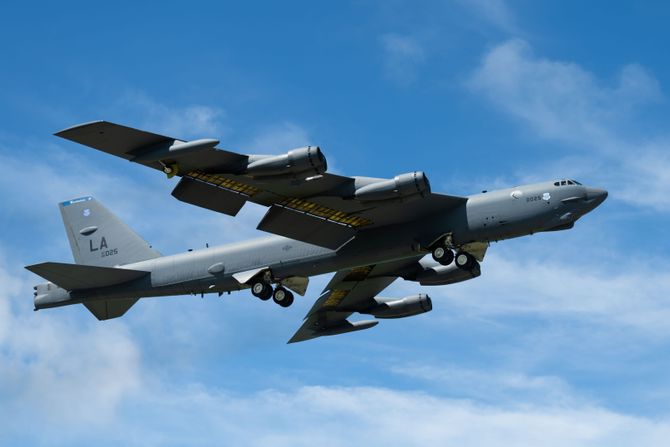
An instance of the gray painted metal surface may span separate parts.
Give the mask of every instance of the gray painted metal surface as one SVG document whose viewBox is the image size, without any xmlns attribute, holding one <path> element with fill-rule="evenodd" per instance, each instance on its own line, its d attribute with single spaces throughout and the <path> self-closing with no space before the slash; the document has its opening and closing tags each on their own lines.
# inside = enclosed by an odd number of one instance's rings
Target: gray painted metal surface
<svg viewBox="0 0 670 447">
<path fill-rule="evenodd" d="M 348 318 L 355 312 L 385 318 L 412 316 L 433 309 L 428 295 L 415 295 L 401 299 L 382 299 L 377 295 L 399 277 L 425 285 L 445 285 L 478 277 L 488 243 L 540 232 L 566 229 L 605 200 L 608 192 L 565 179 L 539 183 L 460 197 L 433 193 L 424 172 L 405 173 L 390 180 L 327 174 L 325 157 L 318 148 L 310 147 L 292 151 L 285 156 L 244 155 L 216 148 L 218 140 L 204 139 L 187 142 L 102 121 L 76 126 L 57 135 L 182 178 L 173 193 L 177 199 L 221 213 L 235 215 L 247 200 L 270 208 L 258 228 L 277 235 L 216 247 L 163 257 L 97 201 L 89 196 L 59 204 L 76 264 L 44 263 L 26 267 L 52 282 L 35 286 L 35 309 L 82 303 L 99 319 L 119 318 L 140 298 L 186 294 L 222 293 L 249 288 L 263 300 L 273 295 L 276 303 L 286 307 L 294 300 L 290 290 L 304 295 L 310 276 L 337 271 L 289 342 L 360 330 L 374 326 L 378 321 L 349 322 Z M 430 253 L 437 262 L 424 257 Z"/>
</svg>

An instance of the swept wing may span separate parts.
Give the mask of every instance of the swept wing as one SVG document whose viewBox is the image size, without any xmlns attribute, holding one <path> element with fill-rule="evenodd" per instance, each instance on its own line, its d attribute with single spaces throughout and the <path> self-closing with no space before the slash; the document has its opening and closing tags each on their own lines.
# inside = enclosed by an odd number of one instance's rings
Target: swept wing
<svg viewBox="0 0 670 447">
<path fill-rule="evenodd" d="M 306 316 L 303 324 L 288 342 L 293 343 L 307 340 L 326 335 L 332 335 L 369 328 L 377 324 L 377 320 L 368 320 L 351 322 L 347 319 L 355 312 L 366 313 L 380 304 L 374 298 L 397 279 L 400 272 L 417 263 L 421 256 L 401 260 L 338 271 L 324 289 L 321 295 Z"/>
<path fill-rule="evenodd" d="M 185 141 L 104 121 L 98 121 L 75 126 L 56 133 L 58 136 L 149 167 L 182 177 L 172 193 L 179 200 L 228 215 L 236 215 L 247 200 L 270 208 L 257 227 L 261 230 L 333 249 L 340 247 L 355 236 L 357 231 L 415 220 L 445 211 L 465 202 L 466 198 L 432 193 L 423 173 L 417 172 L 400 176 L 390 180 L 361 177 L 349 177 L 327 173 L 325 161 L 319 149 L 303 148 L 301 161 L 306 163 L 307 172 L 292 172 L 292 156 L 297 157 L 297 149 L 288 153 L 284 166 L 282 157 L 241 154 L 217 148 L 218 140 L 208 139 Z M 405 197 L 402 190 L 415 187 L 421 192 Z"/>
</svg>

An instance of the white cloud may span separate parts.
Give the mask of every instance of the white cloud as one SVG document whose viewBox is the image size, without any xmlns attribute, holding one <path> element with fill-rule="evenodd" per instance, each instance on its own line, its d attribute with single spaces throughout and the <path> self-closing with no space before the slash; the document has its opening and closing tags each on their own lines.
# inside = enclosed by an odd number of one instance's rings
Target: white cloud
<svg viewBox="0 0 670 447">
<path fill-rule="evenodd" d="M 606 150 L 605 145 L 616 141 L 611 128 L 636 105 L 661 98 L 658 83 L 642 67 L 633 64 L 623 67 L 615 85 L 609 86 L 576 64 L 545 59 L 535 57 L 526 41 L 515 39 L 499 45 L 486 54 L 481 65 L 474 74 L 471 83 L 474 89 L 484 94 L 500 108 L 526 122 L 543 137 L 588 147 L 596 144 Z"/>
<path fill-rule="evenodd" d="M 307 131 L 297 124 L 290 122 L 284 122 L 279 124 L 267 127 L 258 131 L 258 136 L 251 141 L 249 145 L 245 146 L 245 150 L 250 153 L 269 154 L 277 154 L 284 153 L 291 149 L 316 144 L 311 141 Z"/>
<path fill-rule="evenodd" d="M 118 106 L 136 113 L 142 120 L 133 125 L 151 132 L 160 133 L 177 138 L 221 138 L 224 132 L 228 130 L 224 125 L 225 111 L 221 108 L 202 105 L 170 106 L 154 100 L 142 92 L 135 91 L 122 96 Z"/>
<path fill-rule="evenodd" d="M 124 322 L 83 322 L 64 311 L 32 313 L 26 303 L 29 283 L 3 266 L 0 270 L 0 324 L 8 330 L 0 333 L 0 417 L 13 423 L 0 429 L 0 439 L 10 444 L 16 440 L 44 442 L 54 445 L 119 444 L 131 445 L 164 444 L 215 445 L 222 439 L 232 445 L 308 446 L 317 443 L 330 446 L 349 446 L 353 440 L 362 445 L 450 445 L 585 446 L 664 445 L 670 433 L 670 421 L 662 418 L 651 419 L 614 412 L 578 395 L 558 377 L 532 376 L 512 371 L 478 371 L 449 366 L 395 365 L 394 372 L 443 386 L 438 394 L 378 387 L 299 386 L 288 389 L 268 388 L 248 393 L 208 387 L 198 383 L 177 384 L 157 371 L 146 370 L 140 362 L 143 347 L 134 342 Z M 470 387 L 464 400 L 442 396 L 444 392 L 455 396 L 459 387 Z M 156 324 L 141 318 L 139 326 Z M 191 320 L 191 314 L 187 320 L 200 326 L 203 320 Z M 40 430 L 31 430 L 37 422 Z"/>
<path fill-rule="evenodd" d="M 514 33 L 518 31 L 514 16 L 503 0 L 456 0 L 460 5 L 471 12 L 477 17 L 483 21 L 502 31 L 509 33 Z"/>
<path fill-rule="evenodd" d="M 198 383 L 182 386 L 157 378 L 161 372 L 144 370 L 141 359 L 147 348 L 134 341 L 135 329 L 143 326 L 155 340 L 192 349 L 203 342 L 191 334 L 193 327 L 205 327 L 213 332 L 221 323 L 192 301 L 179 308 L 193 307 L 189 313 L 155 312 L 167 302 L 153 301 L 130 312 L 141 312 L 131 335 L 124 320 L 100 324 L 85 314 L 81 321 L 66 309 L 33 313 L 30 309 L 30 280 L 0 267 L 0 293 L 10 299 L 0 299 L 0 415 L 14 424 L 0 428 L 0 439 L 34 439 L 51 444 L 91 443 L 158 444 L 218 444 L 223 438 L 231 445 L 313 445 L 315 441 L 332 446 L 356 443 L 376 445 L 663 445 L 670 433 L 667 419 L 654 420 L 617 413 L 580 398 L 558 378 L 506 371 L 472 393 L 476 401 L 450 399 L 418 392 L 369 387 L 300 386 L 293 390 L 267 389 L 249 394 L 206 387 Z M 491 253 L 485 266 L 485 278 L 445 290 L 464 311 L 479 315 L 552 314 L 599 319 L 606 322 L 664 334 L 668 315 L 665 302 L 652 292 L 655 287 L 667 287 L 668 279 L 647 265 L 621 275 L 591 266 L 570 267 L 556 262 L 537 267 L 530 260 L 515 262 Z M 174 214 L 174 202 L 161 174 L 149 171 L 146 177 L 112 176 L 114 162 L 98 167 L 69 155 L 60 155 L 38 162 L 5 155 L 1 160 L 6 169 L 0 186 L 14 193 L 6 197 L 8 207 L 34 220 L 46 219 L 44 209 L 53 209 L 52 220 L 59 221 L 54 202 L 82 193 L 94 193 L 133 226 L 143 226 L 169 245 L 170 238 L 196 240 L 216 231 L 235 241 L 245 237 L 252 223 L 218 216 L 183 205 L 183 213 Z M 273 146 L 279 151 L 305 143 L 307 133 L 296 125 L 282 123 L 254 141 L 257 147 Z M 419 366 L 401 372 L 428 380 L 448 380 L 452 387 L 486 380 L 488 374 L 463 370 L 446 371 Z M 277 323 L 275 308 L 260 305 L 250 319 L 264 331 L 277 331 L 276 327 L 300 323 L 298 319 Z M 481 397 L 491 390 L 501 396 L 524 396 L 514 405 L 507 401 L 488 403 Z M 225 327 L 227 338 L 215 341 L 224 346 L 245 336 Z M 519 271 L 524 271 L 530 279 L 529 284 L 519 284 Z M 573 285 L 559 281 L 564 277 L 579 278 Z M 492 283 L 497 291 L 510 290 L 491 299 Z M 51 179 L 48 188 L 34 179 Z M 541 399 L 540 395 L 553 396 L 559 403 Z M 41 422 L 40 431 L 32 430 L 37 420 Z"/>
<path fill-rule="evenodd" d="M 0 416 L 5 422 L 0 430 L 0 439 L 13 436 L 48 440 L 54 435 L 64 438 L 79 435 L 97 427 L 106 426 L 113 417 L 120 402 L 131 393 L 136 392 L 141 381 L 138 348 L 131 339 L 122 323 L 80 325 L 68 315 L 49 315 L 42 312 L 38 314 L 32 311 L 32 287 L 25 274 L 13 273 L 6 267 L 4 253 L 0 253 L 0 370 L 0 394 L 2 401 Z"/>
<path fill-rule="evenodd" d="M 664 131 L 652 136 L 640 135 L 634 124 L 637 110 L 641 107 L 662 100 L 659 84 L 642 66 L 631 64 L 623 67 L 614 82 L 599 79 L 591 73 L 575 63 L 551 60 L 535 56 L 525 41 L 514 39 L 499 45 L 486 54 L 470 82 L 471 87 L 501 109 L 526 125 L 541 138 L 561 143 L 564 147 L 564 153 L 557 153 L 555 146 L 548 148 L 560 164 L 563 157 L 581 149 L 577 168 L 612 191 L 612 197 L 664 211 L 670 210 L 670 197 L 666 193 L 670 186 L 670 136 Z"/>
<path fill-rule="evenodd" d="M 585 446 L 664 445 L 670 432 L 670 424 L 666 419 L 654 420 L 629 416 L 586 404 L 573 406 L 551 405 L 522 405 L 507 407 L 477 404 L 471 401 L 444 398 L 423 393 L 372 387 L 348 387 L 304 386 L 291 391 L 267 390 L 243 396 L 223 391 L 210 390 L 197 386 L 156 392 L 133 403 L 145 417 L 145 423 L 118 427 L 139 445 L 169 443 L 173 444 L 214 445 L 225 439 L 227 444 L 253 446 L 307 446 L 316 444 L 330 446 L 371 445 L 395 446 L 474 445 L 501 446 Z"/>
<path fill-rule="evenodd" d="M 589 260 L 576 260 L 571 264 L 536 256 L 543 250 L 536 243 L 531 250 L 507 250 L 497 246 L 488 253 L 484 264 L 482 277 L 458 285 L 431 289 L 430 293 L 436 303 L 448 298 L 451 313 L 456 307 L 458 314 L 484 317 L 520 315 L 547 316 L 554 318 L 565 318 L 571 321 L 588 321 L 596 331 L 604 328 L 617 332 L 626 329 L 628 334 L 654 338 L 667 339 L 670 335 L 667 322 L 670 318 L 670 300 L 659 291 L 670 289 L 670 277 L 666 263 L 658 260 L 644 261 L 634 258 L 623 260 L 614 268 L 594 258 Z"/>
<path fill-rule="evenodd" d="M 479 402 L 500 405 L 515 405 L 532 402 L 534 405 L 571 406 L 584 403 L 561 378 L 554 376 L 532 376 L 519 371 L 470 369 L 454 364 L 450 364 L 438 366 L 429 364 L 413 363 L 409 364 L 395 365 L 390 369 L 395 373 L 428 382 L 442 392 L 452 396 L 471 398 Z"/>
<path fill-rule="evenodd" d="M 402 85 L 406 85 L 410 84 L 416 80 L 418 67 L 422 64 L 425 58 L 425 54 L 424 50 L 415 37 L 390 33 L 381 36 L 380 39 L 383 51 L 384 63 L 384 73 L 389 79 Z"/>
</svg>

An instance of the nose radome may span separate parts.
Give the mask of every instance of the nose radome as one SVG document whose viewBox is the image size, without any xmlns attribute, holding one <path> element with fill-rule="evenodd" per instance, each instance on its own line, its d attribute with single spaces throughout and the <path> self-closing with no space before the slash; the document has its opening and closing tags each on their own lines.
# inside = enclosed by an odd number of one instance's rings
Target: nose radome
<svg viewBox="0 0 670 447">
<path fill-rule="evenodd" d="M 587 187 L 586 190 L 586 197 L 587 201 L 592 201 L 599 205 L 601 203 L 607 198 L 608 194 L 607 190 L 597 188 Z"/>
</svg>

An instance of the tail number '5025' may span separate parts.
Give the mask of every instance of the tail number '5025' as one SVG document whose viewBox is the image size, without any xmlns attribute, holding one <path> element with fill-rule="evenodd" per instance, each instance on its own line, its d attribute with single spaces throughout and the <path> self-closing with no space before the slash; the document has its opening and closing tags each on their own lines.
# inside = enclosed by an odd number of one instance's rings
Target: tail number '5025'
<svg viewBox="0 0 670 447">
<path fill-rule="evenodd" d="M 113 256 L 114 255 L 118 254 L 118 250 L 117 248 L 113 248 L 115 249 L 105 250 L 101 251 L 101 257 Z"/>
</svg>

